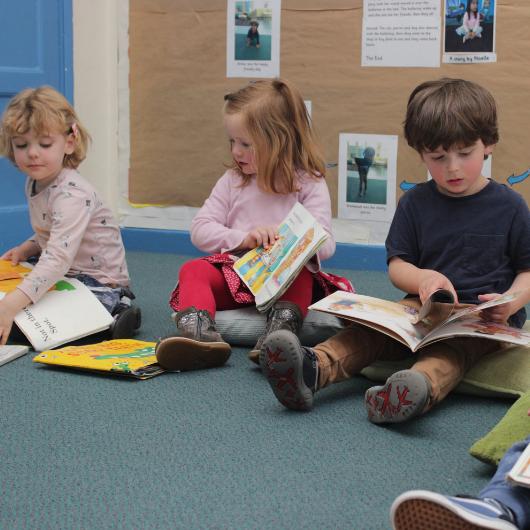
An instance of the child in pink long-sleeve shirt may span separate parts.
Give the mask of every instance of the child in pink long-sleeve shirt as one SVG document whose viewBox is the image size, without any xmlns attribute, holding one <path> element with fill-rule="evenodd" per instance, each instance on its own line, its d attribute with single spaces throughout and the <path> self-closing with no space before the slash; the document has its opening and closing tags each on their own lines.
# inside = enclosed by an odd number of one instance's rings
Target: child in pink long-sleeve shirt
<svg viewBox="0 0 530 530">
<path fill-rule="evenodd" d="M 255 303 L 252 295 L 233 270 L 233 262 L 245 252 L 260 245 L 268 249 L 279 237 L 278 226 L 296 202 L 300 202 L 320 223 L 328 233 L 329 237 L 319 251 L 318 258 L 325 259 L 334 254 L 335 244 L 331 231 L 331 203 L 325 179 L 325 164 L 319 150 L 304 102 L 298 91 L 288 81 L 277 79 L 252 82 L 238 91 L 225 95 L 224 124 L 230 143 L 233 165 L 219 180 L 191 224 L 191 241 L 201 250 L 212 255 L 185 263 L 179 272 L 179 284 L 171 296 L 170 305 L 175 310 L 176 335 L 159 340 L 156 351 L 159 364 L 167 369 L 180 371 L 219 366 L 225 363 L 232 350 L 216 330 L 214 320 L 216 309 L 226 310 Z M 265 336 L 273 330 L 286 329 L 298 334 L 312 298 L 315 282 L 329 292 L 336 288 L 334 282 L 340 284 L 341 289 L 352 289 L 347 279 L 329 277 L 319 271 L 319 260 L 316 259 L 300 272 L 298 276 L 268 313 L 266 333 L 259 340 L 249 356 L 256 362 Z"/>
<path fill-rule="evenodd" d="M 129 289 L 129 276 L 120 231 L 111 211 L 104 205 L 93 187 L 75 169 L 84 160 L 90 136 L 80 122 L 74 110 L 62 94 L 50 87 L 23 90 L 10 101 L 3 115 L 0 136 L 0 153 L 8 157 L 27 177 L 26 190 L 31 223 L 34 233 L 29 239 L 4 253 L 0 258 L 10 260 L 13 264 L 33 258 L 38 258 L 36 265 L 19 286 L 0 301 L 0 343 L 4 344 L 9 336 L 15 315 L 26 306 L 37 301 L 64 275 L 77 278 L 86 284 L 115 318 L 109 335 L 113 338 L 130 337 L 140 325 L 140 309 L 130 304 L 134 296 Z"/>
</svg>

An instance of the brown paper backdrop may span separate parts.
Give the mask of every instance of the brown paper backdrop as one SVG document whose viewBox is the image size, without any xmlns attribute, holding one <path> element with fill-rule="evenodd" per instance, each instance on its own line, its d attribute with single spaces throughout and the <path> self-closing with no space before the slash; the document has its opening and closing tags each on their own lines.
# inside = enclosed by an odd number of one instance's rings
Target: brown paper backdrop
<svg viewBox="0 0 530 530">
<path fill-rule="evenodd" d="M 492 92 L 498 104 L 501 141 L 494 151 L 492 176 L 503 183 L 508 176 L 521 174 L 530 167 L 530 146 L 528 130 L 530 122 L 530 35 L 525 21 L 530 21 L 530 2 L 526 0 L 498 2 L 496 16 L 496 40 L 497 64 L 443 65 L 439 68 L 361 67 L 362 0 L 282 0 L 280 48 L 280 75 L 296 83 L 306 100 L 311 100 L 313 122 L 323 144 L 328 162 L 337 162 L 339 133 L 399 134 L 397 180 L 424 181 L 427 174 L 416 153 L 408 147 L 402 135 L 401 126 L 409 93 L 419 82 L 444 76 L 466 78 L 480 83 Z M 137 203 L 200 206 L 230 160 L 221 114 L 224 94 L 246 84 L 247 78 L 226 78 L 226 2 L 221 0 L 130 0 L 131 165 L 129 178 L 130 202 Z M 337 206 L 337 168 L 328 170 L 328 182 L 336 216 Z M 530 178 L 513 187 L 530 201 Z"/>
</svg>

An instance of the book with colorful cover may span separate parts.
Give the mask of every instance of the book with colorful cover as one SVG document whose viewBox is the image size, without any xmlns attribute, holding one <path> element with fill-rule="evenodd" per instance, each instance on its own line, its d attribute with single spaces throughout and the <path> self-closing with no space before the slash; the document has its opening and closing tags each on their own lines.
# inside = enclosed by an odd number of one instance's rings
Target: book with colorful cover
<svg viewBox="0 0 530 530">
<path fill-rule="evenodd" d="M 32 345 L 36 352 L 54 348 L 71 341 L 108 329 L 113 321 L 113 317 L 90 290 L 81 282 L 73 278 L 62 277 L 36 304 L 30 304 L 16 315 L 14 320 L 16 324 Z M 22 282 L 24 277 L 31 272 L 33 266 L 25 262 L 14 266 L 7 260 L 0 260 L 0 299 L 13 290 Z"/>
<path fill-rule="evenodd" d="M 504 295 L 494 300 L 456 310 L 452 294 L 445 290 L 437 290 L 420 309 L 378 298 L 340 291 L 335 292 L 310 306 L 309 309 L 325 312 L 343 318 L 348 319 L 386 334 L 407 346 L 414 352 L 427 345 L 437 341 L 453 337 L 471 336 L 501 341 L 524 346 L 530 345 L 530 333 L 521 329 L 485 320 L 480 315 L 481 311 L 513 300 L 518 293 Z"/>
<path fill-rule="evenodd" d="M 328 236 L 325 230 L 302 204 L 296 203 L 287 216 L 278 228 L 279 238 L 270 248 L 266 249 L 262 246 L 250 250 L 234 263 L 234 270 L 254 295 L 257 309 L 262 312 L 268 310 L 273 304 L 288 288 L 308 261 L 315 255 Z"/>
<path fill-rule="evenodd" d="M 35 356 L 33 362 L 62 367 L 127 376 L 142 379 L 147 379 L 165 372 L 157 363 L 155 352 L 156 343 L 131 339 L 116 339 L 93 344 L 78 346 L 67 346 L 57 349 L 44 351 Z"/>
</svg>

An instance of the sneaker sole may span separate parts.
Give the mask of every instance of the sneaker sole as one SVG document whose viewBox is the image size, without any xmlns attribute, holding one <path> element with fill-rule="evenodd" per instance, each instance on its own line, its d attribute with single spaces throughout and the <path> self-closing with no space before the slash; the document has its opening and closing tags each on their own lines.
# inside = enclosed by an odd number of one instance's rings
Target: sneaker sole
<svg viewBox="0 0 530 530">
<path fill-rule="evenodd" d="M 429 386 L 424 376 L 418 372 L 406 370 L 395 373 L 389 377 L 385 385 L 369 388 L 365 394 L 365 406 L 367 410 L 369 420 L 373 423 L 398 423 L 406 421 L 422 413 L 429 398 Z"/>
<path fill-rule="evenodd" d="M 313 392 L 305 384 L 303 380 L 303 355 L 300 343 L 297 337 L 289 331 L 280 330 L 270 334 L 264 342 L 259 358 L 259 363 L 263 373 L 272 389 L 273 393 L 281 404 L 290 410 L 306 411 L 311 410 L 313 403 Z"/>
<path fill-rule="evenodd" d="M 229 359 L 231 352 L 230 345 L 224 342 L 204 342 L 182 337 L 169 337 L 161 340 L 156 347 L 156 356 L 158 363 L 163 369 L 171 371 L 187 371 L 217 367 L 222 365 Z"/>
<path fill-rule="evenodd" d="M 395 500 L 391 508 L 391 519 L 394 530 L 483 530 L 487 529 L 506 530 L 517 530 L 516 526 L 509 522 L 498 518 L 491 518 L 467 511 L 453 504 L 445 496 L 431 492 L 418 490 L 404 493 Z"/>
</svg>

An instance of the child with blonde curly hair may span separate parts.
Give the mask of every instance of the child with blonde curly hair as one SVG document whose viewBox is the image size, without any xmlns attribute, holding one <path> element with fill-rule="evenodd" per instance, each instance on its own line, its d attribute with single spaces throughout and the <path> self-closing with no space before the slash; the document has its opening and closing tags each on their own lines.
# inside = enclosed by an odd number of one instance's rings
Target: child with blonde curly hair
<svg viewBox="0 0 530 530">
<path fill-rule="evenodd" d="M 76 278 L 86 284 L 115 318 L 110 333 L 111 338 L 131 337 L 140 324 L 140 309 L 130 304 L 134 296 L 129 289 L 129 277 L 120 230 L 111 211 L 102 201 L 93 186 L 77 172 L 77 167 L 85 158 L 90 136 L 79 120 L 74 110 L 64 96 L 51 87 L 43 86 L 23 90 L 11 99 L 3 114 L 0 132 L 0 153 L 8 158 L 27 178 L 25 188 L 33 234 L 19 245 L 7 251 L 0 257 L 15 264 L 33 258 L 35 266 L 18 287 L 0 300 L 0 344 L 5 344 L 11 331 L 15 315 L 26 306 L 36 302 L 64 275 Z"/>
</svg>

